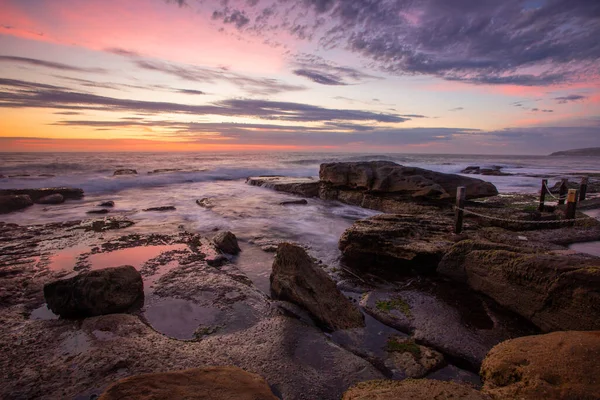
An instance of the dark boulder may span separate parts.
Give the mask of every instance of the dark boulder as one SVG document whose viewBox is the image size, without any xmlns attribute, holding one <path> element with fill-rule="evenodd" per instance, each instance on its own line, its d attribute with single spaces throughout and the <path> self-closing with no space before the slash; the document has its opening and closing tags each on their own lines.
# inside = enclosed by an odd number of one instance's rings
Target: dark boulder
<svg viewBox="0 0 600 400">
<path fill-rule="evenodd" d="M 42 204 L 60 204 L 64 202 L 65 201 L 64 197 L 61 194 L 57 193 L 56 194 L 52 194 L 38 199 L 35 203 Z"/>
<path fill-rule="evenodd" d="M 298 200 L 292 200 L 280 202 L 279 205 L 284 205 L 282 206 L 289 205 L 307 205 L 308 203 L 309 202 L 305 199 L 300 199 Z"/>
<path fill-rule="evenodd" d="M 213 237 L 213 241 L 216 247 L 223 252 L 229 254 L 238 254 L 240 251 L 236 236 L 231 232 L 225 231 L 219 233 Z"/>
<path fill-rule="evenodd" d="M 0 195 L 0 214 L 8 213 L 26 208 L 34 204 L 31 198 L 27 195 Z"/>
<path fill-rule="evenodd" d="M 59 187 L 54 188 L 25 189 L 8 189 L 0 190 L 0 196 L 5 195 L 28 195 L 32 201 L 37 202 L 38 199 L 51 195 L 55 194 L 59 194 L 63 196 L 65 200 L 80 199 L 85 195 L 82 189 L 77 188 Z"/>
<path fill-rule="evenodd" d="M 340 292 L 335 283 L 327 274 L 306 252 L 302 247 L 288 243 L 281 243 L 278 248 L 273 265 L 273 269 L 270 278 L 272 294 L 274 298 L 289 301 L 307 309 L 320 324 L 330 330 L 346 329 L 364 326 L 364 318 L 360 311 Z"/>
<path fill-rule="evenodd" d="M 133 169 L 117 169 L 113 174 L 113 176 L 128 175 L 137 175 L 137 170 Z"/>
<path fill-rule="evenodd" d="M 105 201 L 99 204 L 98 205 L 98 206 L 103 207 L 114 207 L 115 204 L 114 201 L 110 200 L 111 201 Z"/>
<path fill-rule="evenodd" d="M 109 210 L 107 209 L 93 209 L 95 210 L 90 210 L 85 213 L 89 214 L 105 214 L 109 213 Z"/>
<path fill-rule="evenodd" d="M 206 198 L 198 199 L 196 200 L 196 204 L 200 206 L 201 207 L 208 209 L 212 209 L 215 206 L 211 199 L 204 197 Z"/>
<path fill-rule="evenodd" d="M 161 206 L 157 207 L 153 207 L 142 210 L 147 212 L 152 211 L 156 211 L 160 212 L 169 211 L 175 211 L 176 209 L 176 207 L 172 206 Z"/>
<path fill-rule="evenodd" d="M 120 380 L 111 386 L 100 396 L 99 400 L 147 400 L 151 399 L 158 400 L 178 399 L 197 400 L 228 400 L 232 399 L 239 400 L 274 400 L 278 399 L 272 392 L 267 382 L 260 376 L 243 370 L 238 367 L 209 367 L 170 372 L 151 373 L 133 376 Z"/>
<path fill-rule="evenodd" d="M 83 273 L 71 278 L 55 281 L 44 286 L 44 296 L 48 306 L 54 313 L 66 318 L 87 317 L 127 311 L 141 299 L 143 299 L 143 282 L 140 273 L 132 266 L 121 266 L 119 267 L 102 269 Z"/>
</svg>

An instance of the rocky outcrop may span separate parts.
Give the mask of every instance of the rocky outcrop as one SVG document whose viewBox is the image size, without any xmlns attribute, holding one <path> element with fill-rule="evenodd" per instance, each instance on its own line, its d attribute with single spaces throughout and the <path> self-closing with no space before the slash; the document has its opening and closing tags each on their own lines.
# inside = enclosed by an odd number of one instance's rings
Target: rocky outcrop
<svg viewBox="0 0 600 400">
<path fill-rule="evenodd" d="M 417 344 L 411 339 L 406 339 L 394 337 L 388 339 L 386 350 L 388 355 L 384 363 L 387 368 L 394 374 L 401 374 L 401 376 L 411 378 L 421 378 L 434 370 L 438 369 L 443 365 L 445 361 L 442 354 L 430 348 Z"/>
<path fill-rule="evenodd" d="M 137 175 L 137 170 L 133 169 L 117 169 L 113 174 L 113 176 L 128 175 Z"/>
<path fill-rule="evenodd" d="M 470 199 L 498 195 L 497 190 L 493 184 L 478 179 L 452 174 L 447 174 L 414 167 L 409 167 L 386 161 L 376 161 L 374 162 L 340 163 L 331 163 L 321 164 L 320 171 L 320 180 L 324 186 L 323 190 L 333 189 L 365 191 L 392 196 L 398 199 L 427 199 L 434 200 L 455 198 L 457 187 L 466 186 L 466 198 Z"/>
<path fill-rule="evenodd" d="M 230 254 L 237 254 L 240 252 L 240 248 L 238 244 L 237 237 L 232 232 L 228 231 L 224 231 L 219 233 L 213 237 L 213 242 L 218 249 L 225 253 Z"/>
<path fill-rule="evenodd" d="M 499 344 L 490 351 L 483 363 L 481 370 L 481 376 L 484 383 L 483 391 L 490 394 L 496 399 L 550 400 L 567 399 L 600 399 L 600 376 L 598 372 L 598 360 L 600 360 L 600 332 L 585 332 L 569 331 L 517 338 Z"/>
<path fill-rule="evenodd" d="M 404 214 L 382 214 L 355 222 L 339 239 L 339 248 L 342 252 L 344 262 L 351 267 L 364 270 L 378 269 L 384 272 L 392 274 L 406 274 L 414 271 L 421 272 L 430 272 L 434 271 L 446 251 L 450 249 L 453 243 L 450 239 L 453 224 L 451 219 L 441 215 L 431 216 Z"/>
<path fill-rule="evenodd" d="M 98 204 L 99 207 L 114 207 L 115 205 L 114 201 L 110 200 L 109 201 L 105 201 Z"/>
<path fill-rule="evenodd" d="M 262 176 L 258 177 L 249 177 L 246 181 L 249 185 L 264 187 L 278 191 L 300 195 L 306 197 L 317 197 L 319 194 L 319 181 L 311 178 L 299 178 L 279 176 Z"/>
<path fill-rule="evenodd" d="M 34 204 L 32 200 L 28 195 L 0 195 L 0 214 L 8 213 L 26 208 Z"/>
<path fill-rule="evenodd" d="M 214 208 L 215 205 L 211 199 L 206 197 L 201 199 L 196 200 L 196 204 L 203 208 L 210 209 Z"/>
<path fill-rule="evenodd" d="M 126 311 L 143 298 L 143 282 L 140 274 L 133 266 L 120 266 L 122 267 L 108 268 L 82 273 L 77 276 L 52 282 L 44 286 L 44 296 L 48 306 L 54 313 L 66 318 L 72 318 L 87 317 Z"/>
<path fill-rule="evenodd" d="M 77 199 L 81 199 L 84 195 L 84 191 L 78 188 L 58 187 L 53 188 L 25 189 L 8 189 L 0 190 L 0 196 L 9 195 L 26 195 L 30 197 L 33 202 L 37 202 L 41 198 L 51 195 L 56 194 L 62 195 L 65 200 Z"/>
<path fill-rule="evenodd" d="M 429 400 L 433 399 L 448 400 L 452 399 L 471 400 L 492 400 L 488 396 L 468 386 L 455 383 L 426 379 L 408 379 L 403 381 L 387 380 L 380 380 L 361 382 L 352 387 L 344 393 L 342 400 Z"/>
<path fill-rule="evenodd" d="M 491 176 L 509 176 L 512 174 L 508 173 L 502 172 L 502 166 L 492 166 L 487 168 L 483 168 L 479 166 L 469 166 L 460 172 L 466 174 L 475 174 Z"/>
<path fill-rule="evenodd" d="M 490 297 L 503 306 L 519 314 L 532 322 L 544 331 L 567 330 L 600 330 L 600 259 L 579 254 L 558 254 L 554 252 L 535 251 L 529 248 L 473 241 L 458 242 L 443 259 L 438 269 L 440 273 L 465 282 L 473 289 Z"/>
<path fill-rule="evenodd" d="M 590 148 L 574 149 L 570 150 L 562 151 L 551 153 L 550 156 L 600 156 L 600 147 L 594 147 Z"/>
<path fill-rule="evenodd" d="M 270 277 L 272 296 L 277 299 L 286 300 L 306 308 L 321 325 L 330 330 L 346 329 L 364 326 L 363 316 L 357 308 L 340 292 L 335 283 L 327 274 L 306 252 L 302 247 L 288 243 L 281 243 L 278 248 L 273 265 L 273 269 Z"/>
<path fill-rule="evenodd" d="M 144 399 L 176 399 L 199 400 L 203 399 L 220 400 L 277 400 L 266 381 L 257 374 L 250 373 L 236 367 L 206 367 L 173 372 L 168 372 L 138 375 L 122 379 L 110 387 L 100 396 L 99 400 Z"/>
<path fill-rule="evenodd" d="M 64 198 L 61 194 L 57 193 L 55 193 L 38 199 L 36 202 L 39 204 L 60 204 L 64 202 Z"/>
</svg>

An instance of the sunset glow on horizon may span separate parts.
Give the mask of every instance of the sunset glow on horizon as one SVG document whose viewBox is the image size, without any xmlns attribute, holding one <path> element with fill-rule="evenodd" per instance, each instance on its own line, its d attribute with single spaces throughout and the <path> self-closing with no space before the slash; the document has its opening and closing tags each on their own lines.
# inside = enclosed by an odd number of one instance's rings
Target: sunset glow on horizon
<svg viewBox="0 0 600 400">
<path fill-rule="evenodd" d="M 598 146 L 600 135 L 600 4 L 595 1 L 525 0 L 464 2 L 386 0 L 367 6 L 361 0 L 286 0 L 172 1 L 164 0 L 100 1 L 0 0 L 0 151 L 352 151 L 503 154 L 545 154 L 557 150 Z"/>
</svg>

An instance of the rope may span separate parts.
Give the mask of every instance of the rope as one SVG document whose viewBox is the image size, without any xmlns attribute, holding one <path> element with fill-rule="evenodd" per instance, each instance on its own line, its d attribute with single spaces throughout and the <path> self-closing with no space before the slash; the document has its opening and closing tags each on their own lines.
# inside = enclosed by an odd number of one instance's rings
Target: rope
<svg viewBox="0 0 600 400">
<path fill-rule="evenodd" d="M 565 219 L 557 220 L 540 221 L 530 220 L 525 220 L 509 219 L 491 216 L 478 213 L 467 209 L 461 208 L 455 206 L 454 209 L 456 210 L 460 210 L 467 214 L 471 214 L 480 217 L 488 219 L 506 222 L 517 223 L 543 224 L 551 224 L 571 222 L 579 221 L 583 220 L 587 220 L 590 218 L 595 219 L 592 217 L 586 216 L 586 218 Z"/>
<path fill-rule="evenodd" d="M 565 200 L 567 199 L 567 195 L 566 195 L 563 197 L 557 197 L 552 194 L 546 183 L 544 183 L 545 189 L 546 189 L 546 193 L 556 200 Z"/>
</svg>

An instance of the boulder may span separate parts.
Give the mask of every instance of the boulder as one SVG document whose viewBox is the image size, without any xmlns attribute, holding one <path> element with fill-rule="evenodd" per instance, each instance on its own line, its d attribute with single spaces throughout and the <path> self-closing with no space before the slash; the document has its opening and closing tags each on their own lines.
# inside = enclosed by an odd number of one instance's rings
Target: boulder
<svg viewBox="0 0 600 400">
<path fill-rule="evenodd" d="M 494 347 L 488 354 L 481 367 L 481 376 L 484 383 L 483 391 L 498 399 L 550 400 L 567 399 L 579 400 L 590 399 L 600 399 L 600 376 L 599 371 L 600 349 L 600 331 L 588 332 L 567 331 L 524 337 L 506 341 Z"/>
<path fill-rule="evenodd" d="M 424 198 L 434 200 L 455 198 L 458 186 L 465 186 L 467 199 L 498 195 L 498 191 L 493 184 L 481 180 L 459 175 L 442 173 L 414 167 L 403 166 L 389 161 L 375 161 L 373 162 L 326 163 L 320 166 L 320 179 L 325 188 L 349 189 L 397 196 L 398 198 L 415 199 Z"/>
<path fill-rule="evenodd" d="M 317 197 L 319 194 L 319 181 L 311 178 L 301 178 L 278 176 L 261 176 L 257 177 L 249 177 L 245 182 L 251 185 L 263 187 L 282 192 L 297 194 L 306 197 Z"/>
<path fill-rule="evenodd" d="M 198 368 L 180 371 L 145 374 L 129 377 L 121 380 L 112 385 L 100 396 L 99 400 L 147 399 L 162 400 L 178 399 L 195 400 L 228 400 L 232 399 L 241 400 L 274 400 L 278 399 L 272 392 L 267 382 L 257 374 L 247 372 L 239 368 L 228 366 L 224 367 L 212 367 Z"/>
<path fill-rule="evenodd" d="M 157 207 L 152 207 L 142 210 L 146 212 L 155 211 L 161 212 L 168 211 L 172 211 L 176 210 L 176 207 L 172 206 L 161 206 Z"/>
<path fill-rule="evenodd" d="M 285 206 L 286 205 L 307 205 L 308 203 L 309 202 L 305 199 L 301 199 L 297 200 L 293 200 L 280 202 L 279 205 Z"/>
<path fill-rule="evenodd" d="M 215 205 L 214 204 L 210 198 L 205 198 L 207 197 L 200 199 L 196 200 L 196 204 L 203 208 L 210 209 L 214 208 Z"/>
<path fill-rule="evenodd" d="M 64 202 L 64 198 L 61 194 L 57 193 L 55 193 L 38 199 L 35 203 L 42 204 L 60 204 Z"/>
<path fill-rule="evenodd" d="M 133 169 L 117 169 L 113 174 L 113 176 L 128 175 L 137 175 L 137 170 Z"/>
<path fill-rule="evenodd" d="M 451 218 L 440 215 L 384 214 L 357 221 L 341 235 L 339 242 L 339 248 L 342 252 L 343 260 L 346 264 L 356 269 L 364 270 L 378 269 L 389 274 L 406 274 L 414 271 L 427 273 L 434 271 L 446 251 L 450 249 L 453 244 L 451 240 L 453 225 Z"/>
<path fill-rule="evenodd" d="M 509 176 L 513 174 L 502 172 L 502 166 L 492 166 L 488 168 L 484 168 L 477 166 L 469 166 L 460 172 L 466 174 L 476 174 L 492 176 Z"/>
<path fill-rule="evenodd" d="M 156 169 L 152 171 L 148 171 L 148 174 L 159 174 L 166 173 L 177 172 L 182 171 L 182 169 L 176 168 L 166 168 L 164 169 Z"/>
<path fill-rule="evenodd" d="M 97 205 L 100 207 L 114 207 L 115 204 L 114 201 L 110 200 L 109 201 L 105 201 Z"/>
<path fill-rule="evenodd" d="M 93 209 L 95 210 L 90 210 L 85 213 L 89 214 L 105 214 L 109 213 L 109 210 L 107 209 Z"/>
<path fill-rule="evenodd" d="M 386 349 L 388 356 L 385 360 L 384 364 L 395 375 L 411 378 L 421 378 L 444 365 L 445 361 L 442 354 L 430 348 L 417 344 L 414 340 L 395 337 L 389 337 Z"/>
<path fill-rule="evenodd" d="M 446 400 L 456 399 L 467 400 L 491 400 L 490 397 L 468 386 L 455 383 L 426 379 L 408 379 L 403 381 L 391 380 L 378 380 L 361 382 L 353 386 L 344 393 L 342 400 L 429 400 L 433 399 Z"/>
<path fill-rule="evenodd" d="M 470 241 L 458 242 L 445 256 L 439 266 L 439 272 L 466 283 L 474 290 L 489 296 L 499 304 L 521 315 L 546 332 L 558 330 L 600 330 L 600 259 L 580 254 L 562 254 L 550 251 L 535 251 L 528 248 Z"/>
<path fill-rule="evenodd" d="M 80 199 L 84 196 L 84 191 L 78 188 L 58 187 L 52 188 L 26 189 L 6 189 L 0 190 L 0 196 L 7 195 L 28 195 L 32 201 L 37 202 L 38 199 L 51 195 L 55 194 L 59 194 L 63 196 L 65 200 Z"/>
<path fill-rule="evenodd" d="M 0 195 L 0 214 L 7 213 L 19 210 L 33 205 L 32 199 L 27 195 Z"/>
<path fill-rule="evenodd" d="M 333 330 L 353 328 L 364 326 L 364 318 L 360 311 L 340 292 L 335 283 L 327 274 L 306 252 L 302 247 L 288 243 L 281 243 L 276 254 L 270 279 L 273 298 L 289 301 L 306 308 L 319 323 L 327 329 Z"/>
<path fill-rule="evenodd" d="M 224 231 L 219 233 L 212 238 L 213 242 L 219 250 L 225 253 L 230 254 L 239 254 L 240 250 L 236 236 L 232 232 L 228 231 Z"/>
<path fill-rule="evenodd" d="M 74 277 L 53 282 L 44 286 L 44 296 L 48 306 L 54 313 L 66 318 L 72 318 L 87 317 L 126 311 L 143 298 L 143 282 L 140 273 L 132 266 L 120 266 L 120 267 L 101 269 L 82 273 Z"/>
</svg>

